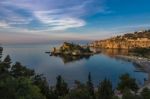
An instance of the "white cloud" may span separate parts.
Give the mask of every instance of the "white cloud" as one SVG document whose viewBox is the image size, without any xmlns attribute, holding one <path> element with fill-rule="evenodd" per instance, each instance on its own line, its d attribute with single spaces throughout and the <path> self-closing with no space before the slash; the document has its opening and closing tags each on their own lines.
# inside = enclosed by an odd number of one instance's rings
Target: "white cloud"
<svg viewBox="0 0 150 99">
<path fill-rule="evenodd" d="M 0 22 L 0 27 L 7 27 L 8 25 L 8 24 L 4 22 Z"/>
<path fill-rule="evenodd" d="M 4 21 L 0 21 L 0 29 L 7 29 L 11 27 L 9 24 Z"/>
<path fill-rule="evenodd" d="M 87 23 L 85 21 L 78 18 L 75 18 L 59 14 L 59 12 L 58 14 L 54 14 L 53 12 L 57 13 L 56 11 L 35 11 L 34 14 L 37 19 L 39 19 L 39 21 L 48 26 L 49 30 L 65 30 L 70 28 L 74 28 L 83 26 Z"/>
<path fill-rule="evenodd" d="M 99 1 L 95 0 L 69 0 L 67 3 L 66 0 L 62 0 L 58 1 L 54 0 L 43 0 L 45 1 L 37 0 L 11 0 L 13 1 L 7 0 L 1 0 L 0 2 L 0 11 L 4 12 L 7 16 L 4 18 L 7 22 L 9 25 L 16 26 L 16 25 L 23 28 L 29 29 L 29 28 L 34 31 L 34 30 L 47 31 L 51 30 L 55 31 L 60 30 L 68 30 L 66 29 L 81 27 L 86 25 L 86 20 L 82 19 L 81 17 L 94 13 L 100 12 L 104 12 L 105 10 L 106 9 L 102 6 L 103 0 Z M 29 12 L 27 16 L 24 14 L 24 10 L 25 12 Z M 33 24 L 37 23 L 34 26 Z M 3 9 L 2 11 L 1 9 L 2 7 Z M 33 27 L 29 27 L 32 25 Z M 13 8 L 14 9 L 11 9 L 9 8 Z M 8 6 L 9 9 L 8 9 L 7 9 Z M 23 9 L 23 13 L 22 11 Z"/>
<path fill-rule="evenodd" d="M 21 12 L 20 8 L 15 7 L 11 5 L 6 5 L 0 2 L 0 13 L 1 11 L 0 16 L 0 21 L 5 21 L 5 23 L 11 26 L 12 25 L 19 25 L 17 24 L 22 25 L 28 24 L 34 19 L 31 17 L 27 17 L 27 12 L 26 15 L 22 15 L 19 11 L 20 10 Z"/>
<path fill-rule="evenodd" d="M 12 17 L 10 18 L 12 19 L 7 22 L 11 25 L 16 25 L 21 24 L 19 25 L 28 24 L 34 19 L 30 18 L 27 18 L 19 16 L 14 16 L 16 17 Z"/>
</svg>

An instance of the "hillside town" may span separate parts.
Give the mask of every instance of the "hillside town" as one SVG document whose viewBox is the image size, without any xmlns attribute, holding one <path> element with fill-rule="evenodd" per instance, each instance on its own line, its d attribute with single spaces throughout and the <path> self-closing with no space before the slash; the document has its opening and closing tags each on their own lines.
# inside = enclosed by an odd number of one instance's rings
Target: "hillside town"
<svg viewBox="0 0 150 99">
<path fill-rule="evenodd" d="M 95 41 L 90 44 L 91 47 L 101 48 L 108 49 L 126 49 L 141 48 L 150 48 L 150 30 L 146 30 L 148 31 L 142 31 L 133 33 L 129 33 L 122 36 L 118 36 L 114 37 L 108 39 Z"/>
</svg>

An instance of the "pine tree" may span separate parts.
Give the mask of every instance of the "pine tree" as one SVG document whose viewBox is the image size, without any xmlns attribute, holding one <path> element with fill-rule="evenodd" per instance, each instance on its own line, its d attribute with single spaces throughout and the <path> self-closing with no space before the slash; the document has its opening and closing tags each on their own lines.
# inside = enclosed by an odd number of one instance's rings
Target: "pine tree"
<svg viewBox="0 0 150 99">
<path fill-rule="evenodd" d="M 27 68 L 26 67 L 21 65 L 21 63 L 17 62 L 16 61 L 15 65 L 12 66 L 11 71 L 11 75 L 15 77 L 15 78 L 22 77 L 30 77 L 34 75 L 34 70 L 31 70 Z"/>
<path fill-rule="evenodd" d="M 91 73 L 89 72 L 87 84 L 87 88 L 89 93 L 93 98 L 94 99 L 95 99 L 94 90 L 94 88 L 91 77 Z"/>
<path fill-rule="evenodd" d="M 58 96 L 63 96 L 67 94 L 69 90 L 68 87 L 67 83 L 63 80 L 61 76 L 59 75 L 57 78 L 56 88 L 55 91 Z"/>
<path fill-rule="evenodd" d="M 10 69 L 11 59 L 9 55 L 7 55 L 3 62 L 8 70 L 9 67 Z"/>
<path fill-rule="evenodd" d="M 131 89 L 131 90 L 136 92 L 138 90 L 138 86 L 135 79 L 130 77 L 129 74 L 124 74 L 120 77 L 120 81 L 118 85 L 118 89 L 123 92 L 124 89 L 126 88 Z"/>
<path fill-rule="evenodd" d="M 1 62 L 1 61 L 3 49 L 4 48 L 0 47 L 0 64 Z"/>
<path fill-rule="evenodd" d="M 11 60 L 9 55 L 7 55 L 5 59 L 1 62 L 0 67 L 0 74 L 8 74 L 9 72 L 9 70 L 11 66 Z"/>
<path fill-rule="evenodd" d="M 110 81 L 106 79 L 105 80 L 101 82 L 98 88 L 98 95 L 99 99 L 112 99 L 113 95 L 112 85 Z"/>
</svg>

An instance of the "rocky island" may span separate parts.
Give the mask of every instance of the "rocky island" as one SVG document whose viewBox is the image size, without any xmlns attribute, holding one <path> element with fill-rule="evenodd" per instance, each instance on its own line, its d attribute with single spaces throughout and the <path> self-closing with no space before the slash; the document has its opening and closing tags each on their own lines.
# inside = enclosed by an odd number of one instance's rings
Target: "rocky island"
<svg viewBox="0 0 150 99">
<path fill-rule="evenodd" d="M 87 56 L 95 54 L 94 53 L 94 52 L 90 50 L 89 46 L 83 46 L 76 44 L 65 42 L 64 41 L 63 45 L 58 48 L 55 48 L 54 46 L 52 53 L 51 51 L 51 55 L 62 55 L 77 56 Z"/>
</svg>

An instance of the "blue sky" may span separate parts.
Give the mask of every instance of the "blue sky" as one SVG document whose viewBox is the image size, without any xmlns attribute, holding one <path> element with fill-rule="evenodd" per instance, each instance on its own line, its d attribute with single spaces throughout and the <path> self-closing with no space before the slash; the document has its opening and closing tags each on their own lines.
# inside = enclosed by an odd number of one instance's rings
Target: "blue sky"
<svg viewBox="0 0 150 99">
<path fill-rule="evenodd" d="M 84 40 L 89 39 L 94 40 L 106 38 L 128 32 L 131 32 L 140 30 L 149 29 L 150 27 L 150 5 L 149 7 L 150 1 L 148 0 L 0 0 L 0 43 L 31 42 L 42 42 L 50 40 L 79 40 L 83 39 Z"/>
</svg>

